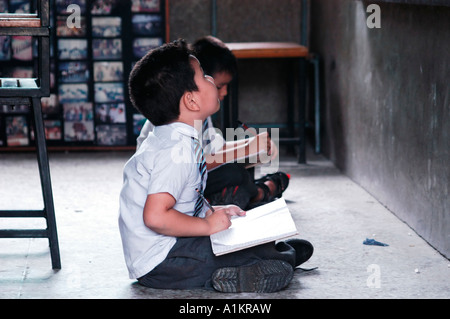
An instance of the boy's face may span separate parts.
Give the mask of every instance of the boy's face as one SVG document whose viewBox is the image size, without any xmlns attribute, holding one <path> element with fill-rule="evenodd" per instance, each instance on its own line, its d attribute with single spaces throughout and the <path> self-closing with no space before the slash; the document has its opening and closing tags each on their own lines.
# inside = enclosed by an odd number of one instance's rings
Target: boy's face
<svg viewBox="0 0 450 319">
<path fill-rule="evenodd" d="M 220 106 L 219 96 L 217 88 L 212 77 L 205 75 L 197 59 L 191 56 L 191 64 L 195 72 L 194 80 L 199 90 L 195 93 L 198 97 L 199 104 L 201 108 L 201 112 L 205 115 L 205 118 L 213 114 L 219 110 Z"/>
<path fill-rule="evenodd" d="M 232 80 L 232 76 L 229 72 L 223 71 L 219 72 L 217 72 L 213 74 L 214 81 L 218 90 L 219 96 L 219 100 L 222 101 L 228 93 L 228 86 L 229 84 Z"/>
</svg>

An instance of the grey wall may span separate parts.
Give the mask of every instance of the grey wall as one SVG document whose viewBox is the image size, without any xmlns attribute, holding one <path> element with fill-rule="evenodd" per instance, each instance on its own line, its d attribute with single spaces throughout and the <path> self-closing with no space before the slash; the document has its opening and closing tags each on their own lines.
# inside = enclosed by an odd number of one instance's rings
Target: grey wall
<svg viewBox="0 0 450 319">
<path fill-rule="evenodd" d="M 192 42 L 198 38 L 205 35 L 209 35 L 211 31 L 211 0 L 169 0 L 169 10 L 170 40 L 175 40 L 179 38 L 183 38 L 190 42 Z"/>
<path fill-rule="evenodd" d="M 325 153 L 344 172 L 369 191 L 394 213 L 445 256 L 450 257 L 450 201 L 449 197 L 450 171 L 450 7 L 381 3 L 381 29 L 369 29 L 366 25 L 368 1 L 342 0 L 338 1 L 314 0 L 311 9 L 311 48 L 322 55 L 324 81 L 323 108 L 325 132 L 324 145 Z"/>
<path fill-rule="evenodd" d="M 216 0 L 217 22 L 217 36 L 225 42 L 264 41 L 293 41 L 298 42 L 300 38 L 300 19 L 301 1 L 297 0 Z M 170 27 L 170 38 L 174 40 L 180 37 L 192 41 L 211 32 L 211 16 L 212 8 L 210 0 L 169 0 L 170 15 L 169 19 Z"/>
<path fill-rule="evenodd" d="M 300 42 L 300 27 L 301 1 L 294 0 L 217 0 L 217 32 L 216 36 L 225 42 L 246 42 L 273 41 Z M 286 109 L 287 103 L 287 84 L 286 80 L 287 64 L 281 60 L 266 59 L 262 60 L 238 60 L 239 78 L 239 120 L 250 123 L 262 123 L 275 122 L 283 126 L 287 121 Z M 212 9 L 210 0 L 170 0 L 170 39 L 173 40 L 181 37 L 189 41 L 193 41 L 199 37 L 210 34 L 212 29 L 211 18 Z"/>
</svg>

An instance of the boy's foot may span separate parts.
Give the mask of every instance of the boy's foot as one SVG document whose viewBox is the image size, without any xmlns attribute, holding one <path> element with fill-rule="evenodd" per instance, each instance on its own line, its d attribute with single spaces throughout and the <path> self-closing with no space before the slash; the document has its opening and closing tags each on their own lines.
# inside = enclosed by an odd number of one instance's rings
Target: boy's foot
<svg viewBox="0 0 450 319">
<path fill-rule="evenodd" d="M 285 243 L 289 245 L 295 249 L 296 253 L 295 267 L 296 267 L 302 264 L 308 260 L 309 260 L 313 253 L 314 249 L 313 245 L 308 241 L 307 240 L 299 239 L 290 239 L 285 241 Z"/>
<path fill-rule="evenodd" d="M 270 201 L 275 198 L 279 198 L 289 185 L 290 175 L 282 172 L 277 172 L 275 173 L 266 175 L 259 179 L 255 180 L 255 184 L 263 189 L 264 193 L 264 200 L 268 200 Z"/>
<path fill-rule="evenodd" d="M 243 292 L 252 292 L 267 293 L 279 291 L 288 285 L 293 276 L 293 268 L 289 263 L 279 260 L 261 260 L 254 264 L 248 266 L 232 267 L 226 267 L 217 269 L 212 276 L 212 283 L 215 290 L 222 292 L 236 293 Z"/>
</svg>

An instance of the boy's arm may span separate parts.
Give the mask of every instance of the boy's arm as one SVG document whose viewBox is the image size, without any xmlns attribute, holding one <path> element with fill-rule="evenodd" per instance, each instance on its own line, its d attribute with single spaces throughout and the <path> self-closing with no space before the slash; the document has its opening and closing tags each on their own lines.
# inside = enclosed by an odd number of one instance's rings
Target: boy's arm
<svg viewBox="0 0 450 319">
<path fill-rule="evenodd" d="M 143 217 L 145 225 L 154 231 L 160 234 L 177 237 L 208 236 L 212 234 L 231 227 L 230 219 L 232 215 L 236 215 L 235 209 L 226 206 L 217 210 L 213 213 L 204 218 L 193 217 L 182 213 L 172 208 L 176 202 L 173 196 L 168 193 L 149 194 L 144 207 L 144 212 Z"/>
<path fill-rule="evenodd" d="M 233 162 L 238 159 L 247 157 L 252 154 L 257 154 L 259 151 L 264 150 L 270 155 L 271 141 L 268 136 L 267 132 L 263 132 L 253 137 L 246 139 L 241 140 L 236 143 L 226 143 L 222 149 L 214 154 L 215 155 L 207 154 L 205 156 L 208 170 L 216 167 L 228 162 Z"/>
</svg>

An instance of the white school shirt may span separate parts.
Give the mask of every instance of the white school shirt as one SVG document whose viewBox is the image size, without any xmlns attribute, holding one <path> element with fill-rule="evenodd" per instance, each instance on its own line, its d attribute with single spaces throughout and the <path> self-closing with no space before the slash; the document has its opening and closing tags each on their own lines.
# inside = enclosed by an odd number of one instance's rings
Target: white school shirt
<svg viewBox="0 0 450 319">
<path fill-rule="evenodd" d="M 224 147 L 225 141 L 221 134 L 219 134 L 213 126 L 211 117 L 208 117 L 206 121 L 207 121 L 207 129 L 203 132 L 200 140 L 202 144 L 205 154 L 213 154 Z M 137 143 L 137 149 L 139 149 L 142 143 L 146 138 L 150 132 L 152 132 L 155 126 L 147 119 L 144 124 L 136 141 Z"/>
<path fill-rule="evenodd" d="M 125 165 L 123 175 L 123 185 L 120 195 L 119 220 L 119 228 L 122 240 L 124 255 L 130 278 L 138 278 L 148 273 L 165 259 L 176 241 L 175 237 L 159 234 L 153 231 L 144 224 L 143 217 L 144 205 L 149 194 L 164 193 L 169 193 L 175 198 L 176 202 L 174 209 L 191 216 L 194 214 L 194 207 L 198 197 L 196 190 L 202 182 L 203 190 L 206 185 L 206 177 L 201 182 L 201 176 L 193 151 L 192 137 L 198 138 L 198 132 L 192 127 L 184 123 L 176 122 L 167 125 L 157 126 L 153 130 L 143 142 L 141 146 Z M 205 204 L 199 217 L 203 218 L 208 208 Z"/>
</svg>

